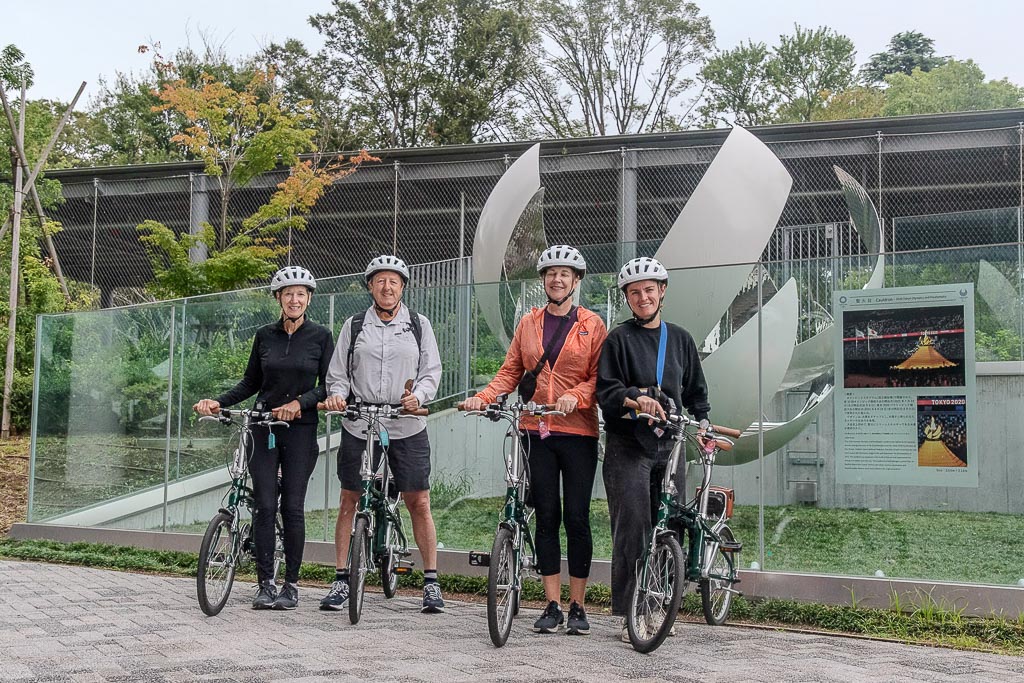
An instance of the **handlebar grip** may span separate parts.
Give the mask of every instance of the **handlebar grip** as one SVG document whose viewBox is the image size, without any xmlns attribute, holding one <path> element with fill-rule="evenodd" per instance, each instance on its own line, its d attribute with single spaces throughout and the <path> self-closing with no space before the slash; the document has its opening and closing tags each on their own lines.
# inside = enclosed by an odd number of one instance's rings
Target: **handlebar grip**
<svg viewBox="0 0 1024 683">
<path fill-rule="evenodd" d="M 738 438 L 742 435 L 742 432 L 739 430 L 727 427 L 716 425 L 712 425 L 713 431 L 729 437 Z M 722 450 L 728 450 L 727 448 Z"/>
</svg>

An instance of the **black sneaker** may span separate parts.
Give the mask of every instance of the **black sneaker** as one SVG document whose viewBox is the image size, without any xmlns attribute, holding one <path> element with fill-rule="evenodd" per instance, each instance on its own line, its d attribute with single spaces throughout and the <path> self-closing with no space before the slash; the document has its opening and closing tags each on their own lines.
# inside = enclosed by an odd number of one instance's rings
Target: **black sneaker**
<svg viewBox="0 0 1024 683">
<path fill-rule="evenodd" d="M 566 627 L 568 635 L 587 635 L 591 632 L 585 609 L 575 601 L 570 605 Z"/>
<path fill-rule="evenodd" d="M 298 592 L 297 587 L 294 583 L 286 582 L 283 586 L 276 599 L 273 601 L 272 608 L 276 610 L 291 610 L 297 608 L 298 598 Z"/>
<path fill-rule="evenodd" d="M 347 581 L 340 581 L 336 580 L 332 584 L 330 591 L 320 602 L 320 610 L 328 611 L 331 610 L 340 610 L 344 609 L 349 597 L 349 586 Z"/>
<path fill-rule="evenodd" d="M 424 585 L 424 592 L 421 613 L 437 613 L 444 612 L 445 605 L 442 596 L 440 586 L 436 583 L 429 583 Z"/>
<path fill-rule="evenodd" d="M 557 632 L 558 628 L 564 623 L 564 618 L 563 613 L 558 602 L 551 600 L 538 620 L 534 623 L 534 631 L 540 633 L 552 633 Z"/>
<path fill-rule="evenodd" d="M 277 590 L 275 584 L 269 581 L 262 581 L 258 586 L 257 591 L 253 599 L 252 608 L 256 610 L 267 609 L 271 609 L 277 597 Z"/>
</svg>

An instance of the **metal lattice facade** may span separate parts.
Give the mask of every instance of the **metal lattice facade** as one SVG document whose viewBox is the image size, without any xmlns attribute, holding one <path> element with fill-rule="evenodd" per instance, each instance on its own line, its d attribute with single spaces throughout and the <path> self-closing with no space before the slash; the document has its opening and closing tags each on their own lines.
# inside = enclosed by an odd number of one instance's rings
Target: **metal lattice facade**
<svg viewBox="0 0 1024 683">
<path fill-rule="evenodd" d="M 1021 161 L 1024 150 L 1024 110 L 766 127 L 753 130 L 781 159 L 795 181 L 778 229 L 763 254 L 766 261 L 858 254 L 863 248 L 845 223 L 849 217 L 832 166 L 842 167 L 865 187 L 879 209 L 889 252 L 1021 241 L 1021 220 L 1005 219 L 1006 209 L 1024 207 Z M 487 145 L 380 152 L 381 163 L 368 164 L 330 188 L 311 213 L 307 230 L 281 236 L 293 248 L 286 259 L 310 267 L 320 278 L 361 271 L 370 256 L 393 251 L 413 265 L 469 256 L 480 211 L 498 178 L 527 144 L 499 146 Z M 726 130 L 559 141 L 542 144 L 541 182 L 544 187 L 544 222 L 549 241 L 581 245 L 657 241 L 663 238 L 712 161 L 727 132 Z M 202 220 L 216 221 L 221 209 L 215 180 L 190 163 L 109 169 L 79 169 L 49 173 L 63 183 L 65 202 L 53 215 L 65 228 L 55 240 L 65 274 L 99 287 L 105 305 L 132 302 L 153 274 L 137 237 L 136 225 L 151 218 L 179 231 L 194 229 Z M 267 174 L 232 195 L 228 214 L 239 221 L 265 202 L 285 175 L 282 171 Z M 977 210 L 978 229 L 965 229 L 962 221 L 946 226 L 933 215 Z M 615 270 L 619 256 L 610 254 L 591 270 Z M 715 239 L 715 226 L 707 226 L 707 239 Z"/>
</svg>

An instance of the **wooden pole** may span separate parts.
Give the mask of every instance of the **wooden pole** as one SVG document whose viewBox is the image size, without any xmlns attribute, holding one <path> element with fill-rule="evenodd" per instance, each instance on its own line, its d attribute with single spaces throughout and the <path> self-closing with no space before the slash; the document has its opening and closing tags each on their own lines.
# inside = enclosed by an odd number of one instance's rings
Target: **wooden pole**
<svg viewBox="0 0 1024 683">
<path fill-rule="evenodd" d="M 19 264 L 20 260 L 19 248 L 22 206 L 24 197 L 22 167 L 18 160 L 16 148 L 11 148 L 14 176 L 14 197 L 12 223 L 12 248 L 9 290 L 9 310 L 8 329 L 3 396 L 2 421 L 0 421 L 0 438 L 5 440 L 10 438 L 10 396 L 13 383 L 16 322 L 18 299 Z M 21 92 L 21 108 L 17 131 L 12 127 L 14 138 L 23 144 L 24 135 L 26 86 L 23 81 Z M 4 88 L 0 87 L 0 93 Z M 4 101 L 6 108 L 6 97 Z"/>
<path fill-rule="evenodd" d="M 45 244 L 54 265 L 54 271 L 66 300 L 70 303 L 70 294 L 60 266 L 56 251 L 51 238 L 45 227 L 46 219 L 34 183 L 35 179 L 45 164 L 47 158 L 60 134 L 70 118 L 72 112 L 86 85 L 83 81 L 72 101 L 67 108 L 37 162 L 35 169 L 31 170 L 25 186 L 25 191 L 31 193 L 40 222 Z M 30 167 L 27 155 L 24 149 L 24 140 L 14 136 L 17 153 L 27 173 Z M 14 118 L 2 88 L 0 88 L 0 101 L 3 105 L 6 117 L 13 133 L 15 129 Z M 22 103 L 21 122 L 25 120 L 24 103 Z M 0 229 L 0 240 L 4 236 L 4 231 Z"/>
</svg>

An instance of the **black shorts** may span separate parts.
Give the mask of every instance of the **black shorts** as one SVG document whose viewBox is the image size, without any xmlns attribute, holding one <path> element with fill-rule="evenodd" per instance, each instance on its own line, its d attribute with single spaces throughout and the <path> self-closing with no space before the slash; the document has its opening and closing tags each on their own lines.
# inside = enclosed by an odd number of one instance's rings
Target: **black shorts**
<svg viewBox="0 0 1024 683">
<path fill-rule="evenodd" d="M 431 468 L 430 447 L 426 428 L 418 433 L 406 438 L 390 440 L 388 455 L 391 472 L 399 491 L 410 492 L 429 490 L 429 476 Z M 347 430 L 343 430 L 342 443 L 338 459 L 338 476 L 343 490 L 362 491 L 362 481 L 360 470 L 366 441 L 350 434 Z M 380 445 L 377 443 L 377 458 L 380 453 Z"/>
</svg>

